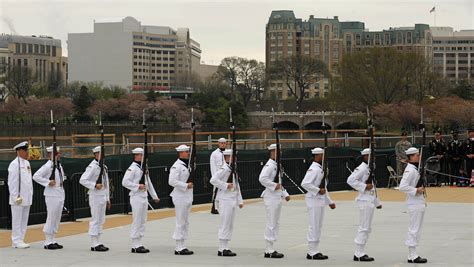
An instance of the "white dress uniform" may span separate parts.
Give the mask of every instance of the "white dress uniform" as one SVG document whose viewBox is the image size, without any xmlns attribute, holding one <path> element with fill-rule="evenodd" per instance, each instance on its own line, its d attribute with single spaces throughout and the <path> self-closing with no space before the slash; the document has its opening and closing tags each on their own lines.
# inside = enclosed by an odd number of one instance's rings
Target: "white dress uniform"
<svg viewBox="0 0 474 267">
<path fill-rule="evenodd" d="M 110 201 L 109 183 L 109 179 L 107 171 L 107 167 L 103 164 L 105 169 L 103 179 L 103 188 L 99 190 L 95 188 L 97 179 L 99 178 L 100 171 L 101 169 L 99 163 L 95 158 L 88 166 L 85 171 L 82 175 L 80 179 L 80 184 L 89 189 L 88 191 L 89 199 L 89 203 L 91 211 L 91 219 L 89 225 L 89 234 L 91 237 L 91 246 L 96 247 L 103 244 L 100 241 L 100 236 L 102 232 L 105 221 L 105 217 L 107 202 Z"/>
<path fill-rule="evenodd" d="M 358 195 L 355 200 L 359 209 L 359 225 L 357 234 L 354 240 L 356 247 L 355 256 L 359 258 L 367 254 L 364 250 L 371 231 L 371 227 L 374 211 L 376 207 L 382 205 L 375 193 L 376 188 L 374 183 L 373 186 L 375 187 L 370 190 L 366 190 L 366 182 L 369 177 L 370 170 L 368 164 L 363 161 L 352 173 L 347 179 L 347 183 L 354 189 L 358 191 Z M 361 153 L 362 155 L 366 155 L 370 154 L 370 150 L 364 149 Z"/>
<path fill-rule="evenodd" d="M 9 205 L 11 205 L 12 223 L 12 247 L 26 248 L 30 246 L 24 243 L 24 239 L 26 232 L 28 222 L 30 206 L 32 205 L 33 194 L 32 175 L 31 169 L 29 161 L 17 156 L 10 164 L 8 168 Z M 16 200 L 18 196 L 21 196 L 22 200 L 21 204 L 17 204 Z M 15 147 L 21 146 L 20 144 Z"/>
<path fill-rule="evenodd" d="M 319 253 L 318 248 L 320 240 L 324 214 L 324 206 L 333 204 L 326 187 L 326 193 L 322 195 L 319 194 L 321 181 L 324 177 L 324 173 L 321 164 L 314 161 L 307 171 L 301 184 L 304 189 L 308 191 L 305 196 L 306 203 L 309 217 L 309 228 L 307 236 L 308 246 L 309 250 L 307 255 L 313 256 Z"/>
<path fill-rule="evenodd" d="M 132 214 L 133 220 L 131 228 L 131 232 L 130 236 L 132 240 L 132 248 L 137 248 L 142 246 L 141 240 L 144 235 L 145 231 L 145 225 L 147 220 L 148 202 L 148 192 L 153 199 L 159 199 L 152 183 L 149 176 L 147 174 L 145 181 L 146 191 L 139 190 L 139 186 L 140 182 L 143 172 L 141 168 L 141 164 L 137 162 L 133 162 L 130 167 L 126 171 L 122 181 L 122 185 L 126 188 L 130 190 L 129 197 L 130 195 L 130 202 L 132 209 Z"/>
<path fill-rule="evenodd" d="M 213 177 L 218 171 L 224 163 L 224 158 L 223 151 L 219 148 L 218 148 L 212 152 L 210 158 L 210 165 L 211 177 Z M 226 140 L 222 138 L 218 140 L 220 141 L 218 142 L 226 142 Z M 216 197 L 215 202 L 217 206 L 218 204 L 218 200 Z M 213 193 L 215 190 L 216 186 L 213 187 Z"/>
<path fill-rule="evenodd" d="M 218 188 L 216 199 L 219 203 L 220 224 L 218 233 L 219 245 L 219 251 L 223 253 L 223 250 L 229 250 L 228 243 L 232 239 L 233 226 L 236 208 L 241 204 L 243 204 L 243 200 L 238 180 L 234 177 L 232 182 L 234 186 L 233 190 L 229 190 L 227 181 L 232 172 L 229 164 L 225 163 L 212 177 L 210 181 L 212 185 Z"/>
<path fill-rule="evenodd" d="M 47 219 L 43 229 L 45 236 L 44 246 L 57 243 L 55 240 L 55 234 L 57 234 L 60 222 L 65 199 L 65 192 L 62 183 L 66 178 L 64 174 L 63 168 L 60 163 L 56 166 L 55 175 L 55 186 L 49 186 L 50 181 L 49 179 L 53 170 L 53 162 L 49 159 L 33 176 L 33 180 L 44 187 L 45 187 L 44 191 L 45 201 L 47 209 Z"/>
<path fill-rule="evenodd" d="M 409 223 L 408 232 L 405 244 L 408 246 L 409 251 L 408 260 L 413 260 L 417 258 L 416 248 L 419 242 L 421 234 L 421 229 L 424 217 L 426 205 L 425 199 L 423 194 L 417 194 L 417 188 L 416 188 L 420 175 L 418 170 L 416 166 L 410 163 L 408 163 L 400 183 L 399 190 L 402 192 L 407 194 L 407 205 L 409 217 Z"/>
<path fill-rule="evenodd" d="M 259 177 L 259 181 L 265 188 L 261 195 L 264 199 L 264 203 L 266 211 L 266 226 L 264 234 L 264 238 L 266 242 L 266 246 L 265 253 L 271 253 L 275 251 L 273 248 L 273 244 L 277 239 L 278 235 L 280 215 L 281 213 L 282 199 L 283 199 L 290 195 L 286 191 L 282 186 L 282 190 L 275 190 L 277 183 L 274 182 L 274 179 L 277 173 L 277 162 L 270 158 L 262 169 Z M 280 179 L 280 185 L 281 183 L 281 177 Z"/>
<path fill-rule="evenodd" d="M 218 148 L 212 152 L 210 158 L 210 166 L 211 176 L 214 176 L 224 163 L 224 158 L 223 151 Z"/>
<path fill-rule="evenodd" d="M 190 173 L 186 163 L 179 159 L 172 165 L 170 170 L 169 179 L 169 185 L 174 188 L 170 195 L 172 198 L 173 203 L 175 207 L 176 217 L 176 225 L 174 233 L 172 237 L 176 242 L 176 251 L 180 251 L 186 248 L 184 243 L 188 236 L 188 229 L 189 223 L 188 218 L 191 211 L 192 204 L 193 200 L 193 188 L 187 188 L 188 184 L 187 183 Z"/>
</svg>

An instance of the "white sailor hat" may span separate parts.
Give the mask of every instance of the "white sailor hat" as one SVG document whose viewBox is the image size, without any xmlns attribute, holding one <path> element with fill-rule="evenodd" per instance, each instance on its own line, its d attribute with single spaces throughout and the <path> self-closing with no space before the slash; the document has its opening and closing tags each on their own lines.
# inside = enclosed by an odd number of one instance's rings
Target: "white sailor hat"
<svg viewBox="0 0 474 267">
<path fill-rule="evenodd" d="M 182 152 L 189 151 L 190 149 L 190 147 L 184 144 L 181 145 L 175 148 L 177 152 Z"/>
<path fill-rule="evenodd" d="M 13 147 L 14 150 L 25 149 L 29 148 L 28 147 L 28 143 L 29 142 L 26 141 L 22 142 L 18 144 Z"/>
<path fill-rule="evenodd" d="M 49 146 L 51 147 L 47 147 L 46 150 L 49 154 L 50 153 L 53 151 L 53 146 Z M 60 150 L 60 148 L 58 147 L 56 147 L 56 151 L 59 152 Z"/>
<path fill-rule="evenodd" d="M 311 150 L 311 151 L 313 155 L 322 154 L 324 153 L 324 149 L 317 147 Z"/>
<path fill-rule="evenodd" d="M 220 143 L 225 143 L 228 141 L 224 138 L 219 138 L 218 141 Z"/>
<path fill-rule="evenodd" d="M 101 151 L 101 146 L 97 146 L 93 148 L 92 151 L 94 153 L 102 152 Z"/>
<path fill-rule="evenodd" d="M 414 154 L 419 153 L 419 150 L 418 149 L 414 147 L 411 147 L 405 151 L 405 153 L 407 156 L 410 155 Z"/>
<path fill-rule="evenodd" d="M 278 147 L 277 146 L 276 144 L 272 144 L 266 148 L 269 150 L 274 150 Z"/>
<path fill-rule="evenodd" d="M 132 150 L 132 154 L 143 154 L 144 152 L 143 148 L 139 147 L 136 148 Z"/>
<path fill-rule="evenodd" d="M 370 155 L 371 151 L 371 149 L 370 148 L 366 148 L 361 151 L 361 155 Z"/>
<path fill-rule="evenodd" d="M 224 156 L 231 156 L 232 154 L 232 149 L 225 149 L 223 153 Z"/>
</svg>

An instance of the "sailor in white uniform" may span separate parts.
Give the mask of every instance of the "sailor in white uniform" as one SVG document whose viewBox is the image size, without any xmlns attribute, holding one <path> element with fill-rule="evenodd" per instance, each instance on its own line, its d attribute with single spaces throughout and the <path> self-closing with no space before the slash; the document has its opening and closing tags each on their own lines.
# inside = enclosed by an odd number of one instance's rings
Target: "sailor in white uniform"
<svg viewBox="0 0 474 267">
<path fill-rule="evenodd" d="M 229 182 L 229 178 L 232 174 L 231 163 L 232 149 L 226 149 L 223 153 L 225 160 L 225 162 L 213 176 L 210 181 L 212 185 L 218 188 L 218 190 L 216 198 L 219 202 L 220 224 L 218 234 L 219 243 L 218 256 L 236 256 L 236 253 L 232 252 L 229 247 L 228 244 L 232 237 L 233 227 L 236 209 L 237 207 L 242 208 L 244 205 L 237 174 L 233 175 L 232 182 Z"/>
<path fill-rule="evenodd" d="M 211 153 L 210 160 L 210 165 L 211 177 L 213 177 L 224 163 L 224 158 L 223 153 L 226 147 L 227 143 L 226 139 L 224 138 L 219 138 L 218 141 L 218 148 Z M 216 186 L 213 187 L 213 200 L 215 204 L 215 206 L 218 206 L 218 199 L 214 199 L 216 197 L 214 193 L 215 191 L 216 193 Z M 218 213 L 218 211 L 215 212 Z"/>
<path fill-rule="evenodd" d="M 324 260 L 328 259 L 328 256 L 323 254 L 317 249 L 320 242 L 321 233 L 324 215 L 325 206 L 329 206 L 331 209 L 335 209 L 336 205 L 331 199 L 327 190 L 327 182 L 323 188 L 321 185 L 325 175 L 322 164 L 324 149 L 320 148 L 315 148 L 311 150 L 313 157 L 313 161 L 306 173 L 301 185 L 307 192 L 305 197 L 309 218 L 309 228 L 307 236 L 308 246 L 308 252 L 306 256 L 307 260 Z"/>
<path fill-rule="evenodd" d="M 272 144 L 267 148 L 270 152 L 270 158 L 264 166 L 259 176 L 259 181 L 265 188 L 261 195 L 264 199 L 264 203 L 266 211 L 266 225 L 264 235 L 266 246 L 264 254 L 264 258 L 283 258 L 284 254 L 277 252 L 273 247 L 274 243 L 277 239 L 278 235 L 280 215 L 281 215 L 282 199 L 289 201 L 290 197 L 287 191 L 283 188 L 281 178 L 282 169 L 277 178 L 277 171 L 276 152 L 277 144 Z M 276 177 L 278 182 L 274 182 Z"/>
<path fill-rule="evenodd" d="M 147 220 L 148 202 L 148 192 L 156 204 L 160 201 L 157 195 L 148 173 L 146 173 L 144 181 L 140 181 L 143 175 L 144 163 L 142 162 L 144 150 L 141 148 L 136 148 L 131 151 L 134 156 L 134 161 L 126 171 L 122 181 L 122 186 L 130 190 L 129 197 L 130 195 L 130 204 L 132 208 L 132 213 L 133 221 L 131 227 L 131 236 L 132 244 L 131 253 L 147 253 L 151 251 L 142 245 L 141 240 L 145 232 L 145 225 Z"/>
<path fill-rule="evenodd" d="M 107 169 L 104 163 L 104 170 L 102 174 L 102 183 L 97 183 L 98 179 L 101 174 L 101 168 L 99 163 L 100 159 L 101 147 L 97 146 L 92 150 L 94 154 L 95 158 L 88 166 L 82 175 L 79 182 L 82 185 L 88 189 L 89 201 L 91 212 L 91 219 L 89 223 L 89 234 L 91 237 L 91 251 L 104 252 L 109 250 L 109 248 L 104 246 L 102 242 L 100 242 L 100 236 L 102 232 L 105 221 L 106 208 L 110 209 L 111 205 L 110 201 L 109 180 Z"/>
<path fill-rule="evenodd" d="M 53 147 L 51 146 L 46 149 L 47 151 L 49 160 L 33 175 L 33 180 L 44 187 L 45 187 L 44 191 L 45 201 L 47 209 L 47 219 L 43 229 L 45 236 L 44 249 L 61 249 L 64 247 L 56 242 L 55 237 L 58 231 L 65 199 L 65 193 L 63 183 L 66 179 L 62 165 L 60 163 L 60 150 L 57 146 L 56 153 L 56 161 L 57 163 L 55 171 L 54 169 L 53 156 Z M 54 171 L 54 178 L 50 180 L 53 172 Z"/>
<path fill-rule="evenodd" d="M 420 178 L 419 168 L 420 154 L 417 148 L 412 147 L 405 151 L 408 158 L 408 163 L 402 177 L 399 188 L 400 191 L 407 194 L 407 205 L 409 217 L 409 224 L 407 236 L 405 244 L 408 246 L 408 263 L 427 263 L 427 259 L 419 256 L 416 251 L 416 247 L 418 246 L 421 234 L 421 229 L 426 207 L 426 203 L 424 194 L 425 188 L 422 186 L 418 186 L 418 182 Z"/>
<path fill-rule="evenodd" d="M 189 223 L 188 218 L 191 210 L 193 199 L 193 183 L 188 181 L 190 173 L 188 168 L 190 152 L 189 154 L 190 147 L 186 145 L 181 145 L 176 148 L 178 155 L 178 160 L 171 166 L 169 177 L 169 185 L 174 188 L 171 194 L 172 200 L 175 207 L 176 217 L 176 227 L 172 238 L 176 241 L 175 255 L 192 255 L 194 252 L 188 249 L 185 245 L 185 241 L 188 236 L 188 231 Z"/>
<path fill-rule="evenodd" d="M 28 156 L 28 142 L 25 141 L 18 144 L 13 148 L 16 152 L 17 156 L 10 164 L 8 168 L 9 203 L 11 207 L 12 221 L 12 234 L 11 236 L 13 248 L 28 248 L 31 246 L 24 242 L 28 221 L 30 207 L 32 204 L 33 192 L 32 177 L 32 173 L 29 161 L 27 160 Z"/>
<path fill-rule="evenodd" d="M 356 198 L 356 202 L 359 209 L 359 225 L 357 234 L 355 240 L 356 248 L 353 259 L 355 261 L 363 261 L 367 262 L 374 261 L 374 257 L 369 257 L 365 252 L 365 247 L 370 233 L 373 216 L 375 208 L 379 209 L 383 208 L 378 198 L 375 193 L 375 185 L 371 183 L 367 184 L 367 179 L 368 181 L 370 171 L 368 162 L 371 151 L 369 147 L 361 151 L 362 158 L 362 162 L 352 173 L 347 179 L 347 183 L 354 189 L 358 191 L 358 195 Z"/>
</svg>

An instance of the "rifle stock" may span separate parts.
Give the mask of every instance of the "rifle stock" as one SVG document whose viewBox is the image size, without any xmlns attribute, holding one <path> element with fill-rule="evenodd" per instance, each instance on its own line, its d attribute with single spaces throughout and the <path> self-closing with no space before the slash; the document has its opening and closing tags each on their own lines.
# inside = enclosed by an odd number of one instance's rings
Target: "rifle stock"
<svg viewBox="0 0 474 267">
<path fill-rule="evenodd" d="M 375 190 L 376 190 L 375 169 L 376 168 L 375 163 L 375 146 L 374 131 L 373 118 L 373 114 L 371 114 L 368 107 L 367 108 L 367 115 L 368 133 L 370 140 L 369 146 L 370 150 L 370 153 L 368 161 L 369 169 L 369 176 L 367 180 L 366 179 L 366 184 L 371 184 L 373 185 Z M 377 194 L 377 191 L 374 192 Z"/>
</svg>

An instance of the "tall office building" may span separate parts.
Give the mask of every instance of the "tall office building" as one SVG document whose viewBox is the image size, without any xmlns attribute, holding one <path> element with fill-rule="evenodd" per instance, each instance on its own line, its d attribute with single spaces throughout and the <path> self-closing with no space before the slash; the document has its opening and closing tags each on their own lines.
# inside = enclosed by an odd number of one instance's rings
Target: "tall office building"
<svg viewBox="0 0 474 267">
<path fill-rule="evenodd" d="M 134 90 L 168 90 L 173 87 L 178 88 L 185 88 L 189 87 L 190 78 L 195 66 L 199 66 L 201 54 L 200 44 L 191 38 L 189 29 L 185 28 L 174 29 L 164 26 L 155 26 L 143 25 L 133 17 L 114 19 L 100 19 L 94 21 L 94 31 L 90 33 L 69 33 L 68 38 L 69 66 L 70 81 L 101 82 L 105 85 L 115 85 Z"/>
<path fill-rule="evenodd" d="M 474 30 L 468 30 L 454 31 L 452 27 L 430 27 L 433 35 L 433 70 L 441 74 L 446 78 L 452 81 L 474 79 Z"/>
</svg>

